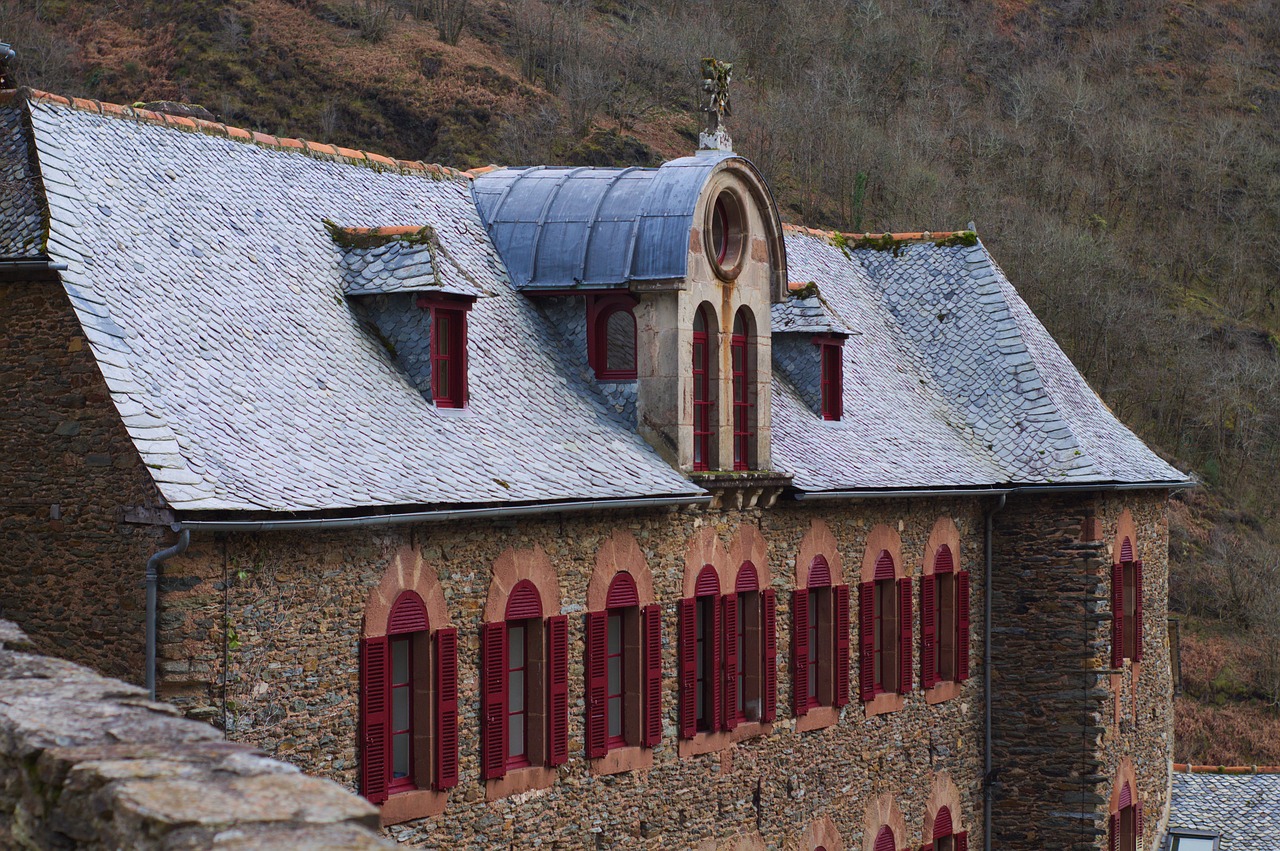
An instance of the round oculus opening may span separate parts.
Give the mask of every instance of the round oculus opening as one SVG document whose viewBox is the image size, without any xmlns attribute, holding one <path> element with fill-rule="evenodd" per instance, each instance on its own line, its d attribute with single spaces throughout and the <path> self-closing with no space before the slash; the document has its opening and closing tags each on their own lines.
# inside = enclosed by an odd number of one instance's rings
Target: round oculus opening
<svg viewBox="0 0 1280 851">
<path fill-rule="evenodd" d="M 733 278 L 740 272 L 745 241 L 745 217 L 741 203 L 736 194 L 728 190 L 721 190 L 709 210 L 709 219 L 707 231 L 707 252 L 718 275 L 723 278 Z"/>
</svg>

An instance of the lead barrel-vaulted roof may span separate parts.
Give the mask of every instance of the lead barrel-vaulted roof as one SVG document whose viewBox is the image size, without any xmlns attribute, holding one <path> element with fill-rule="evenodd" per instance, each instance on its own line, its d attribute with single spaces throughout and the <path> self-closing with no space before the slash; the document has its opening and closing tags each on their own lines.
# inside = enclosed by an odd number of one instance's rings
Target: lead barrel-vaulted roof
<svg viewBox="0 0 1280 851">
<path fill-rule="evenodd" d="M 479 213 L 517 289 L 570 289 L 576 287 L 625 287 L 629 281 L 676 279 L 686 276 L 689 237 L 698 198 L 709 175 L 732 153 L 708 151 L 668 162 L 657 168 L 507 168 L 480 175 L 472 188 Z"/>
</svg>

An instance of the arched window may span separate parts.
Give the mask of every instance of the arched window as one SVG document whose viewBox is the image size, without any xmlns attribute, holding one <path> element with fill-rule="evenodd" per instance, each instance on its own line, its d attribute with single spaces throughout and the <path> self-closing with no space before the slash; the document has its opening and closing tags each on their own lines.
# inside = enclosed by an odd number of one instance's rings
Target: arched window
<svg viewBox="0 0 1280 851">
<path fill-rule="evenodd" d="M 626 571 L 617 571 L 610 582 L 604 609 L 586 614 L 586 656 L 584 671 L 586 682 L 586 755 L 590 758 L 603 757 L 611 750 L 628 746 L 654 746 L 661 738 L 660 696 L 661 684 L 661 616 L 657 604 L 641 606 L 634 577 Z"/>
<path fill-rule="evenodd" d="M 521 578 L 507 594 L 503 619 L 483 624 L 481 635 L 481 722 L 482 774 L 487 780 L 503 778 L 508 771 L 537 766 L 555 766 L 567 760 L 567 622 L 564 616 L 545 617 L 541 592 L 531 580 Z"/>
<path fill-rule="evenodd" d="M 1124 658 L 1141 662 L 1143 651 L 1143 619 L 1142 586 L 1143 564 L 1135 556 L 1132 540 L 1127 535 L 1121 539 L 1117 561 L 1112 567 L 1111 585 L 1113 628 L 1112 665 L 1117 668 L 1122 667 Z"/>
<path fill-rule="evenodd" d="M 807 587 L 794 590 L 792 594 L 793 701 L 797 717 L 805 715 L 810 709 L 822 706 L 843 706 L 849 701 L 849 640 L 850 630 L 849 589 L 847 585 L 833 585 L 830 566 L 824 556 L 816 555 L 810 564 L 807 577 Z"/>
<path fill-rule="evenodd" d="M 882 550 L 876 560 L 873 580 L 861 582 L 859 605 L 860 629 L 860 697 L 867 702 L 884 693 L 905 693 L 910 690 L 912 677 L 911 638 L 912 601 L 910 576 L 898 578 L 894 560 L 888 550 Z"/>
<path fill-rule="evenodd" d="M 1137 851 L 1139 843 L 1143 836 L 1143 816 L 1141 802 L 1137 800 L 1130 782 L 1125 781 L 1120 794 L 1117 811 L 1111 815 L 1109 834 L 1109 851 Z"/>
<path fill-rule="evenodd" d="M 957 569 L 954 556 L 949 545 L 943 543 L 934 554 L 932 572 L 927 571 L 922 578 L 921 593 L 921 613 L 922 635 L 921 650 L 922 686 L 929 689 L 941 682 L 958 682 L 966 680 L 969 674 L 970 593 L 968 572 Z"/>
<path fill-rule="evenodd" d="M 772 588 L 761 589 L 756 565 L 748 560 L 739 567 L 733 593 L 724 595 L 725 628 L 732 631 L 726 638 L 726 667 L 730 686 L 726 694 L 727 728 L 732 729 L 742 722 L 774 721 L 776 702 L 776 596 Z"/>
<path fill-rule="evenodd" d="M 733 330 L 731 337 L 731 364 L 732 376 L 734 469 L 739 471 L 752 469 L 754 460 L 754 387 L 752 383 L 752 361 L 754 354 L 754 327 L 749 309 L 741 306 L 735 315 Z"/>
<path fill-rule="evenodd" d="M 693 470 L 698 471 L 709 471 L 715 464 L 715 415 L 716 387 L 715 362 L 712 355 L 714 349 L 716 330 L 712 320 L 710 308 L 704 304 L 697 309 L 694 319 L 692 345 L 693 419 Z"/>
<path fill-rule="evenodd" d="M 967 832 L 956 832 L 951 811 L 948 807 L 942 806 L 934 816 L 931 842 L 925 846 L 925 851 L 967 851 Z"/>
<path fill-rule="evenodd" d="M 589 296 L 587 311 L 588 315 L 588 360 L 597 378 L 603 381 L 627 381 L 637 379 L 637 342 L 636 323 L 633 311 L 635 299 L 629 295 Z"/>
<path fill-rule="evenodd" d="M 699 733 L 715 731 L 722 726 L 723 670 L 721 639 L 722 600 L 718 575 L 714 566 L 709 564 L 703 567 L 697 578 L 694 596 L 680 600 L 680 716 L 682 737 L 691 738 Z"/>
<path fill-rule="evenodd" d="M 844 336 L 832 334 L 815 337 L 814 342 L 819 348 L 820 356 L 820 413 L 824 420 L 841 420 L 843 413 L 843 352 Z"/>
<path fill-rule="evenodd" d="M 450 628 L 436 630 L 434 643 L 425 604 L 417 592 L 405 589 L 398 594 L 386 615 L 384 634 L 365 637 L 360 648 L 361 792 L 371 801 L 379 804 L 392 795 L 422 789 L 446 790 L 457 784 L 457 632 Z"/>
<path fill-rule="evenodd" d="M 874 851 L 896 851 L 896 844 L 894 835 L 892 829 L 887 826 L 882 826 L 876 836 L 874 847 Z"/>
</svg>

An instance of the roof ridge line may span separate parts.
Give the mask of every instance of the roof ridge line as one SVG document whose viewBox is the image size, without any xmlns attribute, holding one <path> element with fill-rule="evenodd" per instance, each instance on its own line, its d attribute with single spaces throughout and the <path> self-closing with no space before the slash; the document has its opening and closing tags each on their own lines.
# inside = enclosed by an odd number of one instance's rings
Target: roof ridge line
<svg viewBox="0 0 1280 851">
<path fill-rule="evenodd" d="M 279 137 L 218 122 L 161 113 L 146 109 L 90 99 L 64 96 L 27 87 L 0 91 L 0 105 L 5 105 L 18 98 L 38 102 L 58 105 L 109 117 L 134 120 L 142 123 L 225 138 L 282 151 L 303 153 L 314 158 L 343 163 L 362 165 L 378 170 L 395 169 L 403 173 L 415 173 L 450 179 L 469 180 L 499 168 L 493 164 L 465 171 L 441 164 L 396 159 L 371 152 L 297 138 Z"/>
<path fill-rule="evenodd" d="M 881 239 L 888 238 L 898 242 L 922 242 L 942 240 L 968 233 L 967 230 L 944 231 L 890 232 L 842 232 L 834 230 L 826 230 L 788 223 L 782 225 L 784 231 L 799 233 L 831 239 L 837 235 L 846 239 Z"/>
<path fill-rule="evenodd" d="M 1252 765 L 1244 766 L 1202 765 L 1182 763 L 1174 763 L 1172 767 L 1174 772 L 1181 773 L 1217 774 L 1222 775 L 1261 775 L 1280 774 L 1280 765 Z"/>
</svg>

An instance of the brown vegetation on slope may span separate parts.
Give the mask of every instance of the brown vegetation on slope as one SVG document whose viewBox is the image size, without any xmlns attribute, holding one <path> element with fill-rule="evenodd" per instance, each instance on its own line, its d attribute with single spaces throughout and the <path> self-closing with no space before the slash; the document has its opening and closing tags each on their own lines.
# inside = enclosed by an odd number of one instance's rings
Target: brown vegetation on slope
<svg viewBox="0 0 1280 851">
<path fill-rule="evenodd" d="M 1280 646 L 1280 602 L 1269 597 L 1280 538 L 1280 484 L 1270 472 L 1280 463 L 1280 313 L 1280 19 L 1272 0 L 983 0 L 967 3 L 876 0 L 176 0 L 102 4 L 80 0 L 0 0 L 0 35 L 18 45 L 22 83 L 114 101 L 165 99 L 201 102 L 226 121 L 262 130 L 465 167 L 486 163 L 636 164 L 688 152 L 696 142 L 697 59 L 710 53 L 735 61 L 733 132 L 739 149 L 763 170 L 791 219 L 847 231 L 946 229 L 973 220 L 1030 303 L 1105 399 L 1148 440 L 1207 481 L 1207 490 L 1175 502 L 1173 604 L 1210 632 Z M 1251 705 L 1280 733 L 1273 711 L 1253 691 L 1276 698 L 1275 661 L 1241 659 L 1249 674 Z M 1209 715 L 1189 690 L 1178 711 L 1186 740 Z M 1236 753 L 1243 761 L 1268 761 L 1258 743 L 1239 738 Z M 1227 757 L 1180 750 L 1178 760 L 1227 761 Z M 443 21 L 450 14 L 464 26 L 442 41 Z"/>
</svg>

